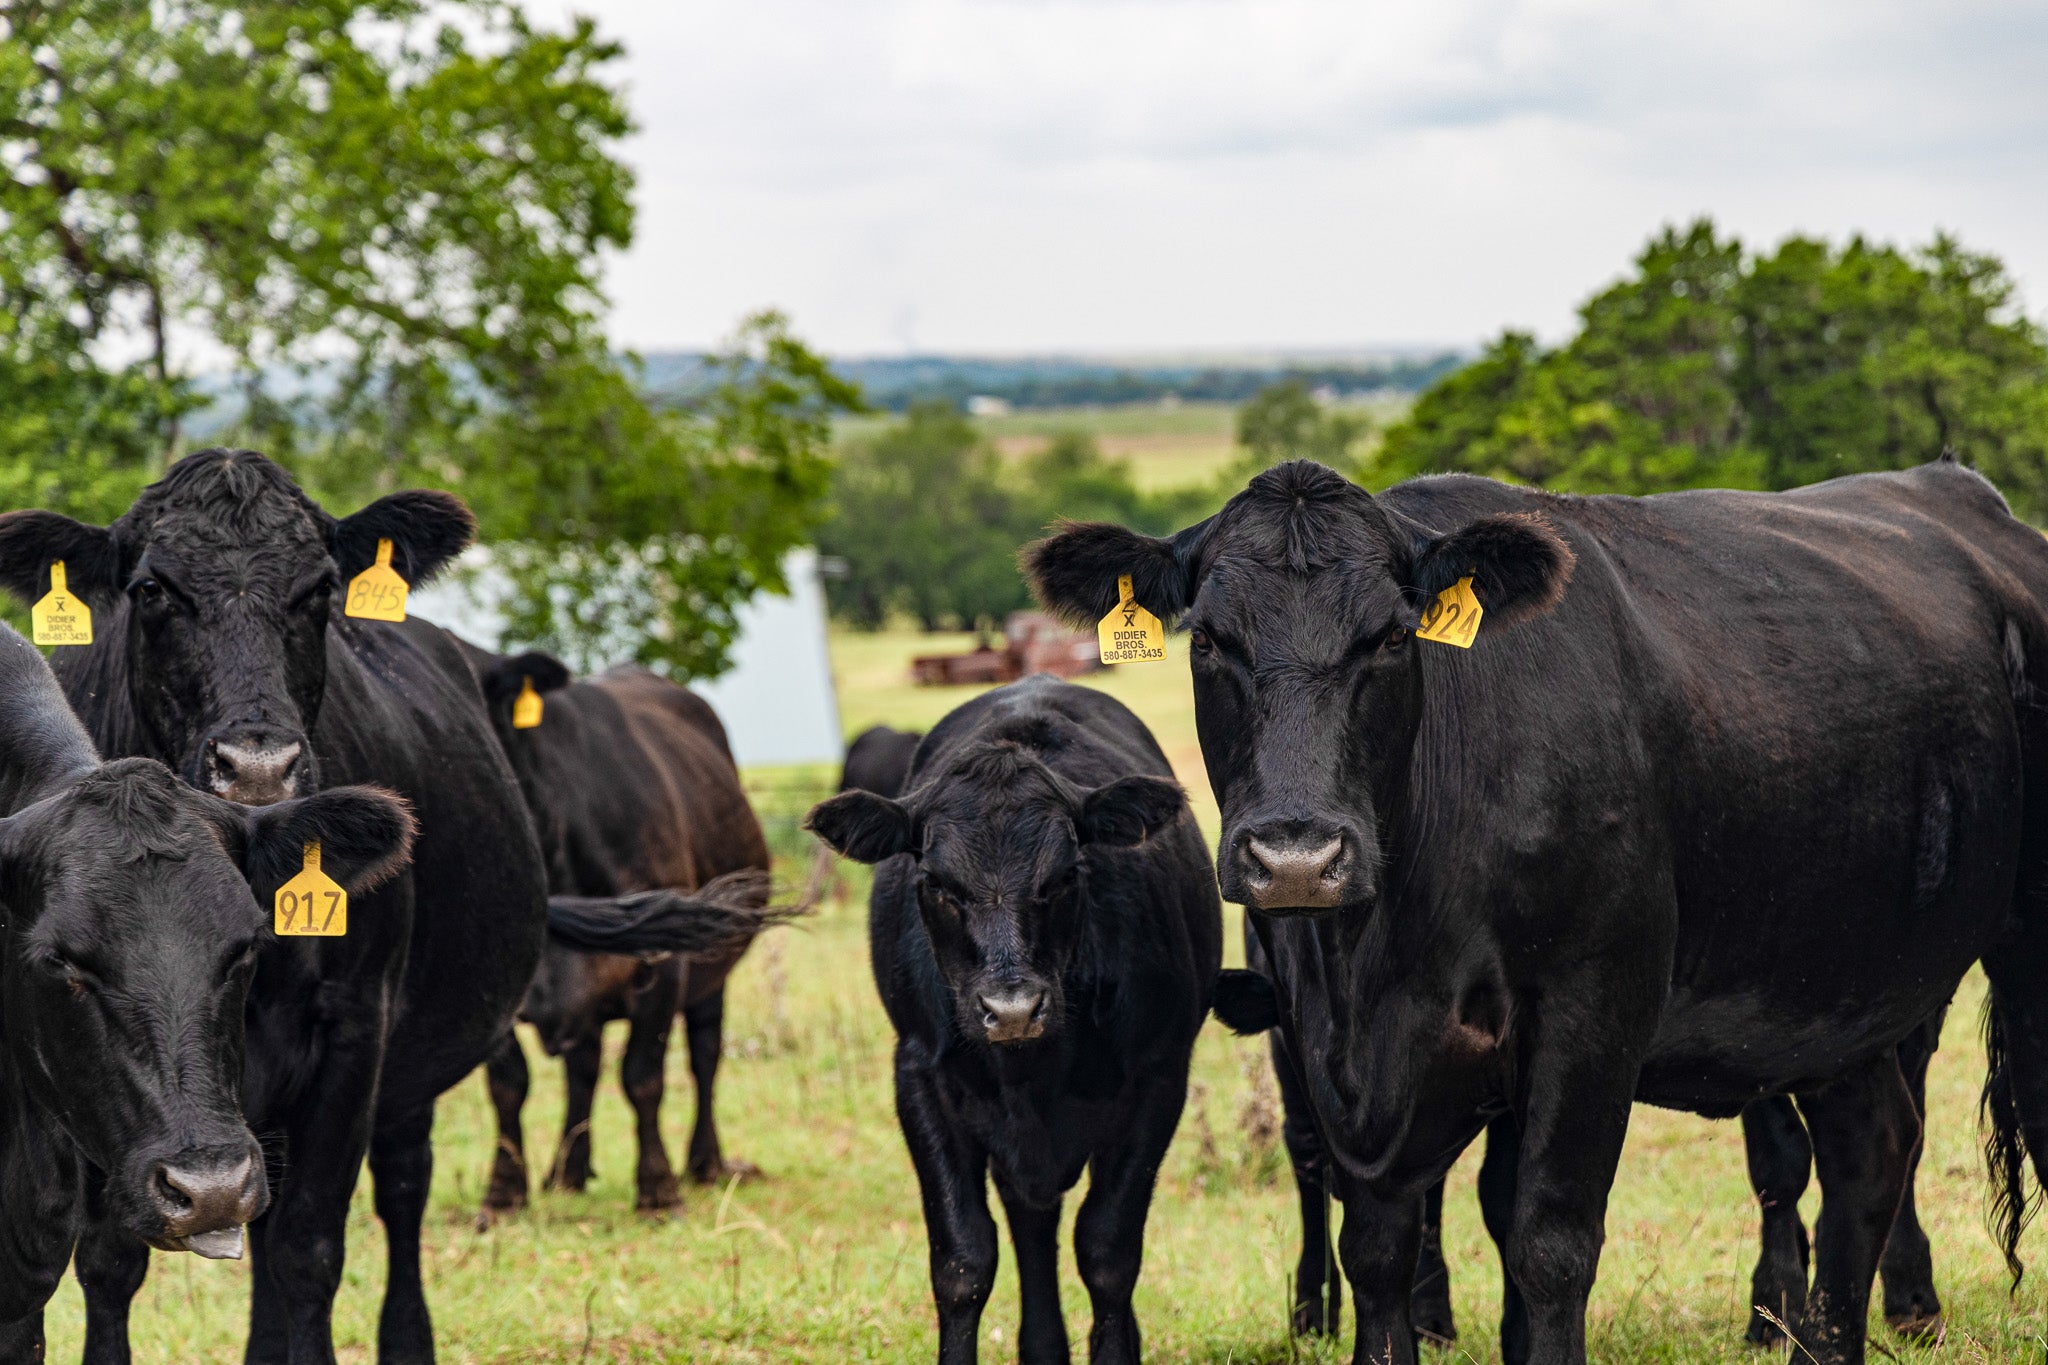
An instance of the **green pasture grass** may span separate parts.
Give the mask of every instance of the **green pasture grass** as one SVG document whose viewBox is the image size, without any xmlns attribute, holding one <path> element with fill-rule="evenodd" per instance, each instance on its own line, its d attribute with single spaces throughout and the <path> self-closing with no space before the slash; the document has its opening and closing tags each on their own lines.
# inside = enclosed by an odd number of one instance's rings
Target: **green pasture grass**
<svg viewBox="0 0 2048 1365">
<path fill-rule="evenodd" d="M 760 1164 L 765 1180 L 691 1191 L 681 1216 L 655 1220 L 633 1213 L 631 1116 L 615 1081 L 622 1026 L 614 1025 L 594 1121 L 597 1181 L 580 1197 L 537 1190 L 531 1209 L 482 1233 L 473 1224 L 494 1140 L 482 1076 L 463 1082 L 440 1105 L 424 1262 L 442 1362 L 912 1362 L 932 1359 L 936 1342 L 916 1184 L 892 1114 L 889 1031 L 867 970 L 864 869 L 844 867 L 815 917 L 760 941 L 733 977 L 719 1108 L 728 1152 Z M 1137 1306 L 1151 1361 L 1249 1365 L 1348 1360 L 1350 1328 L 1336 1344 L 1291 1341 L 1284 1326 L 1298 1231 L 1294 1194 L 1277 1143 L 1277 1103 L 1263 1044 L 1233 1038 L 1211 1023 L 1196 1046 L 1190 1101 L 1154 1200 Z M 1757 1224 L 1737 1124 L 1639 1107 L 1608 1211 L 1606 1250 L 1589 1317 L 1594 1361 L 1692 1365 L 1768 1358 L 1741 1345 Z M 1974 1103 L 1984 1067 L 1976 1031 L 1983 989 L 1974 975 L 1958 999 L 1930 1074 L 1930 1121 L 1919 1191 L 1950 1327 L 1938 1346 L 1895 1342 L 1873 1313 L 1873 1356 L 1911 1363 L 2040 1361 L 2045 1344 L 2038 1275 L 2013 1296 L 1986 1225 Z M 139 1362 L 229 1361 L 239 1357 L 247 1308 L 247 1265 L 159 1255 L 135 1307 L 134 1334 Z M 1453 1170 L 1444 1224 L 1461 1340 L 1424 1353 L 1431 1365 L 1497 1361 L 1498 1265 L 1476 1207 L 1477 1148 Z M 907 633 L 833 637 L 848 730 L 879 718 L 923 728 L 971 692 L 912 689 L 902 675 L 910 653 L 958 641 Z M 343 1362 L 373 1361 L 384 1247 L 365 1179 L 356 1194 L 335 1328 Z M 1204 801 L 1180 641 L 1170 664 L 1125 668 L 1092 680 L 1138 709 Z M 562 1117 L 562 1072 L 527 1040 L 536 1083 L 526 1119 L 530 1160 L 544 1170 Z M 983 1325 L 984 1360 L 1013 1360 L 1018 1301 L 1006 1244 L 1003 1271 Z M 77 1360 L 84 1316 L 76 1285 L 67 1279 L 50 1311 L 51 1361 Z M 673 1155 L 685 1140 L 693 1101 L 683 1054 L 673 1047 L 665 1128 Z M 819 770 L 748 773 L 750 788 L 791 804 L 832 777 Z M 1063 1300 L 1078 1355 L 1085 1352 L 1088 1302 L 1067 1253 Z M 2048 1255 L 2038 1230 L 2024 1248 L 2038 1262 Z M 1231 910 L 1225 928 L 1234 962 L 1239 922 Z M 1810 1224 L 1819 1204 L 1815 1188 L 1801 1206 Z"/>
</svg>

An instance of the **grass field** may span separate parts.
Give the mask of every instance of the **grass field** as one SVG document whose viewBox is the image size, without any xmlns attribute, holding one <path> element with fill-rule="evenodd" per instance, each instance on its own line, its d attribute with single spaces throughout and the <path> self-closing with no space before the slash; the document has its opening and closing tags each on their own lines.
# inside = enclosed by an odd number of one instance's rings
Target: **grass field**
<svg viewBox="0 0 2048 1365">
<path fill-rule="evenodd" d="M 426 1234 L 429 1290 L 443 1362 L 923 1361 L 935 1350 L 915 1179 L 894 1124 L 889 1085 L 890 1036 L 866 970 L 863 873 L 850 869 L 840 895 L 802 928 L 778 931 L 756 946 L 733 980 L 720 1109 L 728 1150 L 764 1167 L 765 1181 L 695 1192 L 681 1217 L 652 1222 L 631 1212 L 630 1113 L 609 1075 L 594 1119 L 599 1178 L 585 1196 L 540 1193 L 527 1213 L 481 1234 L 472 1225 L 493 1139 L 481 1075 L 446 1096 L 437 1118 L 435 1192 Z M 1197 1047 L 1193 1093 L 1154 1205 L 1137 1305 L 1153 1361 L 1327 1362 L 1350 1349 L 1290 1342 L 1283 1325 L 1297 1228 L 1291 1184 L 1273 1144 L 1275 1102 L 1262 1048 L 1210 1026 Z M 1740 1342 L 1756 1224 L 1736 1125 L 1639 1108 L 1609 1213 L 1607 1250 L 1592 1310 L 1592 1358 L 1605 1362 L 1715 1362 L 1752 1358 Z M 1930 1125 L 1920 1193 L 1951 1328 L 1938 1348 L 1908 1347 L 1875 1335 L 1885 1355 L 1907 1362 L 2040 1361 L 2043 1301 L 2033 1276 L 2013 1300 L 1988 1233 L 1973 1105 L 1984 1062 L 1974 1034 L 1982 988 L 1974 977 L 1954 1010 L 1930 1079 Z M 236 1359 L 247 1302 L 247 1267 L 161 1255 L 136 1306 L 137 1359 L 154 1363 Z M 880 719 L 923 728 L 969 693 L 910 688 L 903 678 L 907 657 L 954 641 L 899 633 L 834 638 L 848 731 Z M 1462 1340 L 1425 1358 L 1440 1363 L 1493 1361 L 1499 1277 L 1473 1194 L 1476 1150 L 1455 1171 L 1444 1220 Z M 1215 815 L 1200 768 L 1184 659 L 1097 677 L 1153 725 L 1214 835 Z M 344 1361 L 372 1360 L 384 1254 L 365 1183 L 356 1200 L 336 1328 Z M 547 1161 L 563 1104 L 560 1070 L 532 1051 L 537 1087 L 527 1126 L 536 1164 Z M 984 1325 L 985 1359 L 1013 1359 L 1017 1305 L 1006 1265 Z M 69 1280 L 51 1307 L 52 1361 L 78 1358 L 83 1309 Z M 692 1098 L 680 1053 L 671 1053 L 670 1149 L 685 1137 Z M 1068 1256 L 1066 1309 L 1076 1342 L 1085 1342 L 1088 1307 Z M 792 774 L 748 775 L 788 800 Z M 2038 1261 L 2048 1249 L 2035 1233 L 2026 1249 Z"/>
</svg>

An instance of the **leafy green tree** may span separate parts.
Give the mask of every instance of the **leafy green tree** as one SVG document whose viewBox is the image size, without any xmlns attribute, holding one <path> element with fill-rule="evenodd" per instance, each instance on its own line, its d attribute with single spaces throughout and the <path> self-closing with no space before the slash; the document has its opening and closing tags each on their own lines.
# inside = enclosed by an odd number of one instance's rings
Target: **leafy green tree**
<svg viewBox="0 0 2048 1365">
<path fill-rule="evenodd" d="M 1524 334 L 1505 333 L 1471 366 L 1434 384 L 1386 438 L 1367 474 L 1377 484 L 1425 472 L 1460 470 L 1579 492 L 1646 492 L 1697 486 L 1784 488 L 1841 473 L 1909 466 L 1952 446 L 1997 481 L 2024 514 L 2048 515 L 2048 340 L 2017 308 L 2012 284 L 1995 258 L 1967 252 L 1947 236 L 1912 254 L 1854 239 L 1840 248 L 1797 236 L 1758 258 L 1702 221 L 1660 233 L 1637 259 L 1635 273 L 1585 303 L 1577 336 L 1548 352 Z"/>
<path fill-rule="evenodd" d="M 211 439 L 255 446 L 289 463 L 319 494 L 348 502 L 403 484 L 439 483 L 470 498 L 488 536 L 522 546 L 515 620 L 538 643 L 563 644 L 582 579 L 556 556 L 655 566 L 638 628 L 614 643 L 632 657 L 687 673 L 714 671 L 723 660 L 734 596 L 777 581 L 773 560 L 823 512 L 823 416 L 853 397 L 773 319 L 749 325 L 729 385 L 699 413 L 653 412 L 609 354 L 601 328 L 600 253 L 631 241 L 632 176 L 612 152 L 631 120 L 604 70 L 620 51 L 581 19 L 558 31 L 534 26 L 510 0 L 0 0 L 0 414 L 0 499 L 106 519 L 188 445 L 197 410 L 213 403 Z"/>
<path fill-rule="evenodd" d="M 1312 459 L 1348 473 L 1356 469 L 1352 448 L 1370 432 L 1370 422 L 1362 416 L 1329 411 L 1317 400 L 1304 379 L 1290 378 L 1266 386 L 1239 408 L 1236 440 L 1248 453 L 1233 473 L 1246 476 L 1291 459 Z"/>
</svg>

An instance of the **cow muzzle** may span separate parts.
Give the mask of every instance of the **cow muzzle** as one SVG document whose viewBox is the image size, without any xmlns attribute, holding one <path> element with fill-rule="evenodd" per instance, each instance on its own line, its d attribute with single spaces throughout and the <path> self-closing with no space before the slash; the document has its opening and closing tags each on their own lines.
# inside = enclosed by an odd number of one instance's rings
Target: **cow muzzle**
<svg viewBox="0 0 2048 1365">
<path fill-rule="evenodd" d="M 986 991 L 976 996 L 980 1019 L 987 1041 L 996 1044 L 1013 1044 L 1035 1040 L 1045 1033 L 1051 993 L 1042 987 L 1025 985 L 1006 989 Z"/>
<path fill-rule="evenodd" d="M 214 736 L 207 741 L 202 761 L 202 778 L 208 790 L 225 799 L 249 806 L 268 805 L 300 795 L 304 768 L 304 746 L 301 741 L 274 732 L 248 731 Z"/>
<path fill-rule="evenodd" d="M 243 1247 L 243 1226 L 261 1214 L 268 1198 L 261 1155 L 251 1147 L 235 1152 L 189 1152 L 155 1164 L 149 1173 L 149 1199 L 162 1220 L 158 1233 L 146 1240 L 163 1251 L 190 1251 L 210 1259 L 240 1259 Z"/>
<path fill-rule="evenodd" d="M 1355 873 L 1358 860 L 1351 852 L 1350 842 L 1341 834 L 1322 830 L 1284 831 L 1264 829 L 1248 832 L 1237 840 L 1225 891 L 1229 898 L 1261 911 L 1274 914 L 1326 910 L 1359 898 L 1362 891 Z"/>
</svg>

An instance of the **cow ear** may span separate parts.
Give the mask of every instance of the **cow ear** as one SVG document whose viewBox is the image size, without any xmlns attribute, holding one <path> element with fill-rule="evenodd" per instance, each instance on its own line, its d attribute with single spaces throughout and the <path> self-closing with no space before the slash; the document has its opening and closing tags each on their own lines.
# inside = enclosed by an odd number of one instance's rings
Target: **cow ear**
<svg viewBox="0 0 2048 1365">
<path fill-rule="evenodd" d="M 26 510 L 0 515 L 0 585 L 25 605 L 31 605 L 50 590 L 52 562 L 64 561 L 69 589 L 97 608 L 111 601 L 122 587 L 121 555 L 111 530 L 89 525 L 50 511 Z"/>
<path fill-rule="evenodd" d="M 305 845 L 320 842 L 322 871 L 353 893 L 374 889 L 407 865 L 418 826 L 407 801 L 378 787 L 352 785 L 262 807 L 246 807 L 216 800 L 212 814 L 227 846 L 262 903 L 304 866 Z"/>
<path fill-rule="evenodd" d="M 528 651 L 521 654 L 497 661 L 483 672 L 481 682 L 485 698 L 493 704 L 515 697 L 521 692 L 525 680 L 530 678 L 538 692 L 544 693 L 565 688 L 573 678 L 568 667 L 555 657 L 542 651 Z"/>
<path fill-rule="evenodd" d="M 1485 613 L 1481 627 L 1509 625 L 1550 612 L 1560 601 L 1574 569 L 1575 555 L 1551 524 L 1538 513 L 1515 513 L 1484 516 L 1446 535 L 1421 543 L 1412 574 L 1418 610 L 1464 577 L 1472 578 L 1472 589 Z"/>
<path fill-rule="evenodd" d="M 818 804 L 807 815 L 804 826 L 840 854 L 861 863 L 874 864 L 912 849 L 913 825 L 911 814 L 900 802 L 855 788 Z"/>
<path fill-rule="evenodd" d="M 1130 776 L 1094 789 L 1085 794 L 1076 826 L 1081 842 L 1115 846 L 1131 846 L 1171 826 L 1185 807 L 1185 793 L 1178 783 L 1158 777 Z"/>
<path fill-rule="evenodd" d="M 1111 523 L 1064 523 L 1052 535 L 1026 546 L 1019 554 L 1020 566 L 1037 599 L 1049 612 L 1083 628 L 1095 624 L 1119 602 L 1119 577 L 1130 574 L 1136 601 L 1165 620 L 1185 612 L 1194 598 L 1194 554 L 1211 523 L 1206 521 L 1168 538 L 1150 537 Z"/>
<path fill-rule="evenodd" d="M 460 499 L 449 493 L 432 490 L 407 490 L 390 494 L 334 524 L 330 536 L 330 551 L 345 582 L 375 562 L 380 539 L 393 541 L 393 568 L 413 588 L 425 583 L 472 543 L 476 527 L 473 515 Z"/>
</svg>

